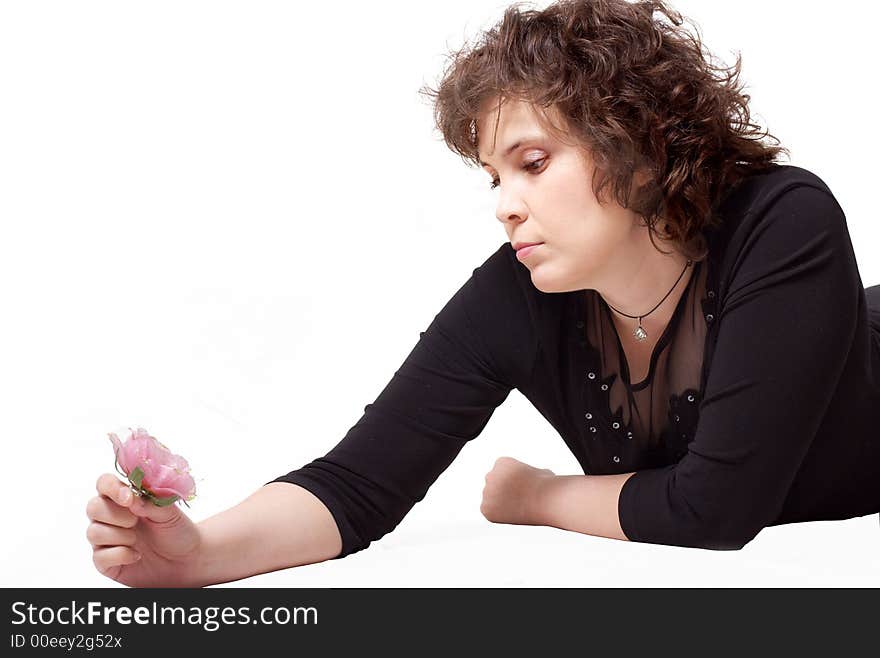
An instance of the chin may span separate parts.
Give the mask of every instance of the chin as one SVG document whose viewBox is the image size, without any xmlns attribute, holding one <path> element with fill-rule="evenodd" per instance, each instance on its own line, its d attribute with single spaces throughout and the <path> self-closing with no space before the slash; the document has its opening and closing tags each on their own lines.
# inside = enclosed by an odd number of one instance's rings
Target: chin
<svg viewBox="0 0 880 658">
<path fill-rule="evenodd" d="M 537 277 L 533 271 L 532 273 L 531 279 L 535 288 L 541 292 L 548 293 L 566 292 L 570 289 L 560 284 L 561 282 L 551 277 L 538 275 Z"/>
</svg>

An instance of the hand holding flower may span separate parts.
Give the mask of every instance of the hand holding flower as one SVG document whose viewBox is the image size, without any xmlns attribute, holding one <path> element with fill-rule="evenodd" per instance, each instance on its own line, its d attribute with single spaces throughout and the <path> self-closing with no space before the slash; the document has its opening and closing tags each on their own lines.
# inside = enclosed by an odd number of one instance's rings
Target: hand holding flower
<svg viewBox="0 0 880 658">
<path fill-rule="evenodd" d="M 117 471 L 123 468 L 123 482 L 112 473 L 102 473 L 96 484 L 98 495 L 88 501 L 86 512 L 90 522 L 86 534 L 92 548 L 94 565 L 100 573 L 120 583 L 134 587 L 154 587 L 201 586 L 202 551 L 204 544 L 201 530 L 174 502 L 192 500 L 195 495 L 195 487 L 186 461 L 170 451 L 142 428 L 137 428 L 123 444 L 115 433 L 108 435 L 114 447 Z"/>
</svg>

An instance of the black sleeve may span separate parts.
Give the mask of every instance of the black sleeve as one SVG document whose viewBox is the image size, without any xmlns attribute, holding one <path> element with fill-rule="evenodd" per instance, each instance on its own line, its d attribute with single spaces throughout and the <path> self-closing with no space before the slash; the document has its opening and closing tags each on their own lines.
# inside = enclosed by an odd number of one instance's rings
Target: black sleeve
<svg viewBox="0 0 880 658">
<path fill-rule="evenodd" d="M 734 267 L 728 292 L 720 299 L 716 346 L 700 409 L 695 437 L 685 457 L 674 466 L 638 471 L 625 482 L 618 501 L 619 519 L 625 535 L 633 541 L 722 550 L 738 550 L 777 518 L 795 476 L 834 395 L 856 331 L 859 294 L 859 275 L 843 211 L 830 193 L 802 184 L 783 193 L 760 219 L 744 243 Z"/>
<path fill-rule="evenodd" d="M 363 415 L 331 451 L 300 468 L 271 481 L 299 484 L 319 498 L 333 514 L 344 544 L 336 560 L 361 550 L 395 528 L 414 505 L 423 499 L 430 485 L 448 467 L 466 443 L 480 434 L 496 408 L 504 401 L 515 384 L 516 373 L 527 371 L 529 358 L 521 345 L 507 356 L 499 353 L 499 346 L 509 344 L 510 336 L 521 337 L 523 329 L 522 294 L 517 293 L 507 246 L 506 242 L 474 272 L 438 313 L 375 401 L 365 406 Z M 506 336 L 497 342 L 493 336 Z"/>
</svg>

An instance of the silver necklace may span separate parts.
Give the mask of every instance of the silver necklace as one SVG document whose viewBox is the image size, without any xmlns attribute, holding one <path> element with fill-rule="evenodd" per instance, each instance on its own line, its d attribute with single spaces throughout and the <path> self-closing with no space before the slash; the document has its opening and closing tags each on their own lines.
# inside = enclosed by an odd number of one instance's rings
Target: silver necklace
<svg viewBox="0 0 880 658">
<path fill-rule="evenodd" d="M 684 269 L 676 282 L 670 290 L 651 311 L 645 314 L 637 316 L 630 315 L 623 313 L 612 306 L 606 300 L 606 304 L 618 313 L 627 317 L 639 320 L 639 325 L 633 332 L 633 334 L 638 341 L 643 341 L 648 338 L 648 334 L 642 326 L 641 320 L 658 308 L 674 289 L 685 273 L 688 267 L 692 265 L 693 261 L 689 259 L 686 264 Z"/>
</svg>

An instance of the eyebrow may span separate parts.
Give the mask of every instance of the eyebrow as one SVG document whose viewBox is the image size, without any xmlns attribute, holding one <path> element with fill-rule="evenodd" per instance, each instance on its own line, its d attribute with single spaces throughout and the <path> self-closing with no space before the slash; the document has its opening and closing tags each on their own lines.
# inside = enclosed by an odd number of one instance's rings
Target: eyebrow
<svg viewBox="0 0 880 658">
<path fill-rule="evenodd" d="M 502 159 L 508 157 L 511 153 L 525 142 L 544 140 L 544 136 L 539 134 L 535 134 L 522 137 L 510 146 L 504 151 Z M 484 162 L 478 158 L 480 165 L 485 166 L 490 163 Z"/>
</svg>

